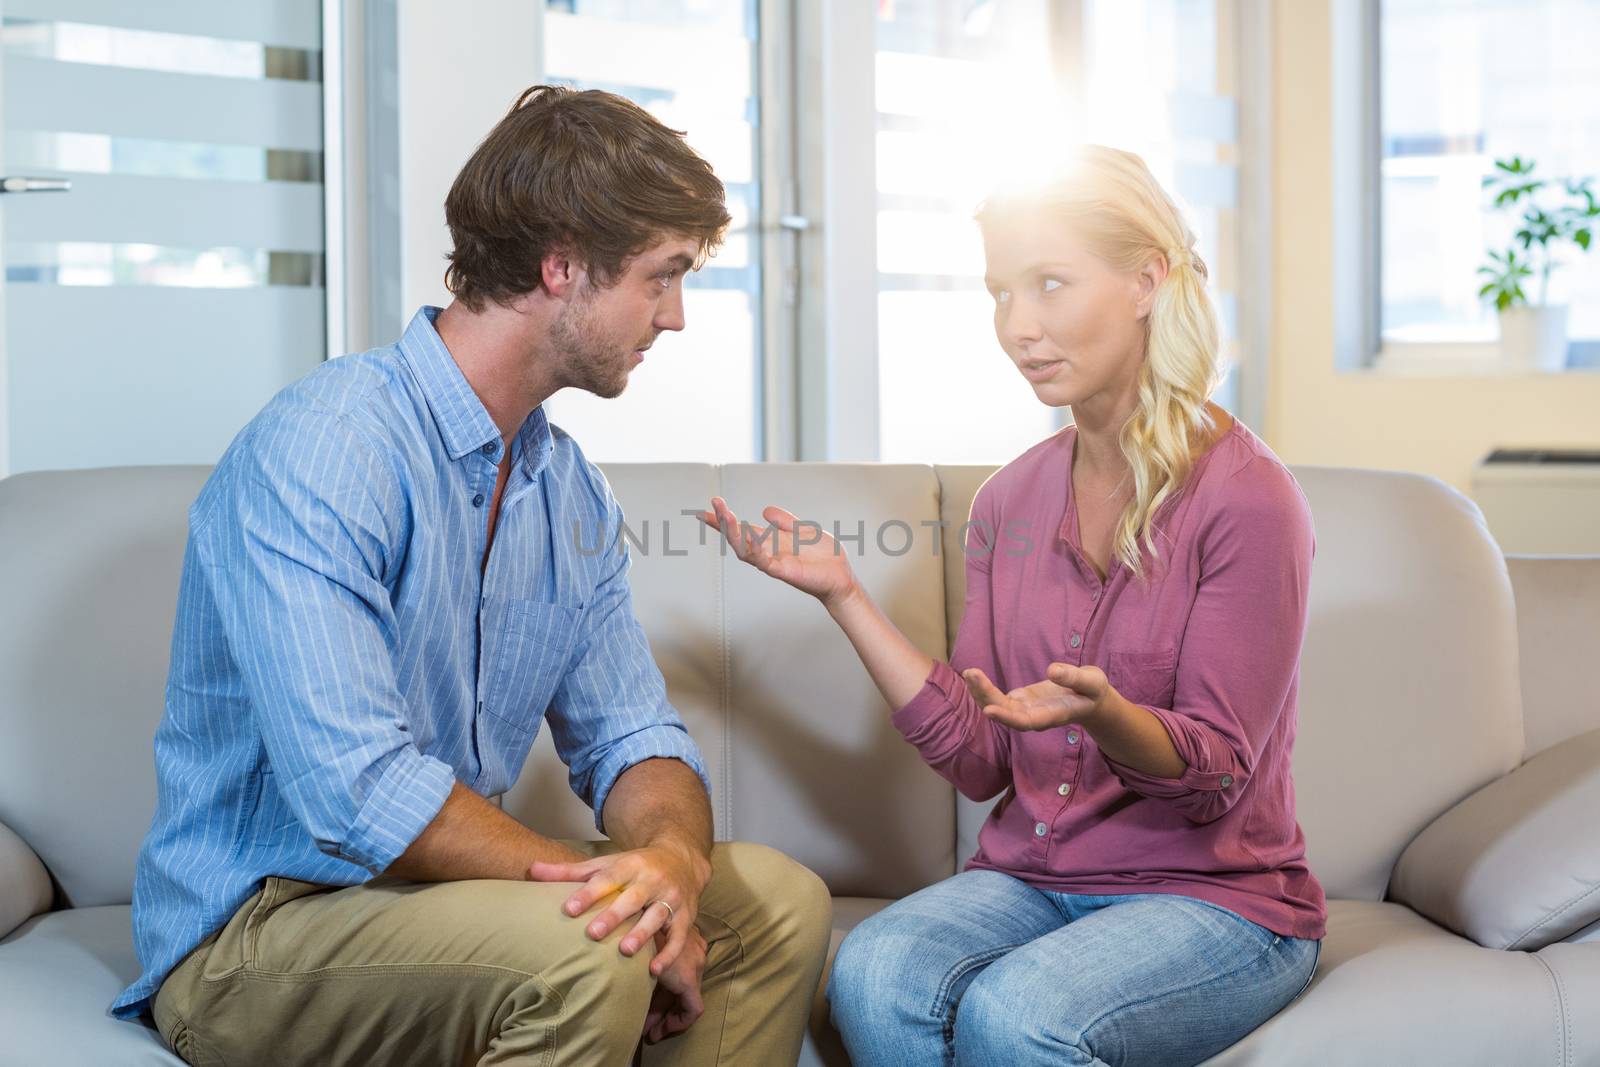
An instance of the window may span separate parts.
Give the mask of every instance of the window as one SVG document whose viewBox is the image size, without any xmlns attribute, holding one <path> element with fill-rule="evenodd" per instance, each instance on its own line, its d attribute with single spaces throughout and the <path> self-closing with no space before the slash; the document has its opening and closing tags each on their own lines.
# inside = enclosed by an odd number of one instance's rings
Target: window
<svg viewBox="0 0 1600 1067">
<path fill-rule="evenodd" d="M 1186 207 L 1211 270 L 1230 359 L 1238 347 L 1242 280 L 1241 201 L 1240 134 L 1237 97 L 1246 23 L 1237 0 L 840 0 L 824 4 L 769 0 L 549 0 L 535 7 L 543 80 L 622 92 L 679 130 L 709 159 L 727 186 L 735 225 L 723 252 L 686 283 L 687 330 L 662 338 L 619 399 L 603 400 L 568 389 L 550 399 L 549 412 L 597 459 L 612 461 L 880 460 L 918 462 L 1003 462 L 1060 427 L 1066 412 L 1041 406 L 995 340 L 974 209 L 998 179 L 1042 155 L 1041 147 L 1090 138 L 1138 151 Z M 510 47 L 493 62 L 509 67 L 483 83 L 521 84 L 523 57 Z M 1238 402 L 1231 380 L 1217 399 L 1231 408 Z"/>
<path fill-rule="evenodd" d="M 1088 0 L 1071 3 L 900 0 L 879 5 L 876 69 L 879 304 L 880 458 L 911 462 L 1004 462 L 1062 426 L 1068 412 L 1043 406 L 1005 358 L 992 328 L 992 303 L 982 286 L 983 254 L 973 212 L 988 187 L 1047 154 L 1052 144 L 1087 140 L 1138 152 L 1184 208 L 1211 271 L 1229 362 L 1236 358 L 1238 255 L 1235 82 L 1225 0 Z M 1237 406 L 1236 382 L 1230 377 L 1216 398 L 1225 408 Z"/>
<path fill-rule="evenodd" d="M 759 215 L 756 19 L 751 5 L 742 0 L 549 0 L 544 17 L 544 67 L 548 82 L 613 91 L 636 101 L 672 129 L 685 131 L 687 142 L 708 160 L 725 185 L 732 222 L 722 250 L 702 270 L 684 278 L 685 331 L 662 334 L 619 398 L 606 400 L 569 388 L 550 398 L 551 419 L 574 435 L 592 460 L 746 462 L 761 458 L 761 377 L 758 357 L 761 303 L 760 237 L 750 221 Z"/>
<path fill-rule="evenodd" d="M 1386 357 L 1412 343 L 1494 343 L 1499 335 L 1495 310 L 1477 296 L 1487 250 L 1507 247 L 1515 229 L 1511 212 L 1491 212 L 1481 183 L 1498 158 L 1517 156 L 1536 160 L 1538 177 L 1600 176 L 1600 65 L 1594 60 L 1594 41 L 1600 38 L 1600 0 L 1380 0 L 1378 21 L 1381 260 L 1381 331 Z M 1569 365 L 1600 364 L 1600 255 L 1579 256 L 1570 245 L 1561 251 L 1565 266 L 1551 275 L 1547 301 L 1568 306 Z"/>
<path fill-rule="evenodd" d="M 1004 171 L 1024 164 L 1047 122 L 1055 94 L 1049 49 L 1049 12 L 1043 0 L 995 4 L 925 2 L 880 5 L 875 63 L 876 103 L 879 427 L 881 459 L 906 462 L 980 462 L 1010 459 L 1060 426 L 1058 412 L 1039 403 L 1030 386 L 1011 367 L 993 334 L 992 302 L 983 285 L 984 257 L 973 212 L 986 191 Z"/>
</svg>

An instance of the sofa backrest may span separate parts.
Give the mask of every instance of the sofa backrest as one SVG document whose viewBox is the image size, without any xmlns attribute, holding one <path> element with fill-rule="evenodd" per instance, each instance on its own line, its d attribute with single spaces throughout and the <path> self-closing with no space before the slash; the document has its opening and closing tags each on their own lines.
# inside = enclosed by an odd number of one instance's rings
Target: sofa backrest
<svg viewBox="0 0 1600 1067">
<path fill-rule="evenodd" d="M 945 656 L 944 579 L 937 541 L 938 489 L 931 467 L 661 464 L 607 468 L 636 538 L 631 582 L 638 610 L 671 692 L 710 767 L 719 837 L 769 842 L 804 860 L 842 894 L 899 895 L 947 875 L 954 868 L 955 794 L 892 732 L 882 700 L 819 604 L 719 552 L 717 539 L 681 511 L 706 505 L 715 493 L 753 520 L 768 503 L 779 502 L 801 516 L 865 532 L 865 547 L 851 560 L 899 625 L 930 655 Z M 65 907 L 125 903 L 131 898 L 135 859 L 155 806 L 152 737 L 161 712 L 188 510 L 209 471 L 204 467 L 151 467 L 26 474 L 0 481 L 0 807 L 0 818 L 35 849 L 58 883 Z M 502 804 L 529 825 L 552 835 L 596 837 L 592 818 L 570 791 L 544 732 L 525 770 Z"/>
<path fill-rule="evenodd" d="M 1575 736 L 1600 727 L 1600 686 L 1596 686 L 1595 656 L 1600 647 L 1600 557 L 1508 556 L 1506 560 L 1514 589 L 1518 619 L 1518 648 L 1525 731 L 1524 760 Z"/>
<path fill-rule="evenodd" d="M 862 538 L 842 543 L 859 575 L 893 620 L 930 656 L 947 656 L 943 548 L 938 536 L 939 486 L 930 466 L 799 464 L 705 466 L 611 464 L 604 469 L 641 543 L 632 548 L 631 585 L 638 610 L 676 706 L 711 764 L 717 836 L 772 844 L 814 869 L 840 895 L 901 896 L 954 871 L 955 792 L 925 766 L 888 723 L 888 710 L 846 640 L 816 600 L 757 572 L 720 547 L 720 537 L 682 511 L 709 506 L 712 495 L 722 495 L 740 518 L 763 528 L 762 510 L 773 503 L 828 530 Z M 504 796 L 504 807 L 528 825 L 553 836 L 595 836 L 592 819 L 565 787 L 565 775 L 547 739 L 541 739 L 516 785 Z M 671 536 L 672 556 L 661 542 L 664 528 Z"/>
<path fill-rule="evenodd" d="M 164 706 L 165 681 L 189 507 L 210 469 L 203 467 L 142 467 L 22 474 L 0 481 L 0 821 L 13 828 L 38 854 L 62 891 L 64 907 L 129 902 L 136 859 L 156 804 L 152 738 Z"/>
<path fill-rule="evenodd" d="M 719 837 L 761 841 L 785 850 L 819 872 L 838 895 L 898 896 L 949 874 L 968 855 L 986 807 L 961 801 L 888 726 L 887 710 L 846 642 L 815 602 L 738 562 L 683 512 L 721 494 L 746 519 L 771 503 L 865 539 L 845 545 L 862 579 L 898 625 L 928 654 L 944 656 L 959 620 L 964 586 L 957 531 L 988 468 L 836 464 L 606 464 L 634 535 L 632 584 L 636 605 L 671 693 L 710 765 Z M 1313 867 L 1331 896 L 1381 900 L 1393 864 L 1410 837 L 1456 800 L 1518 764 L 1524 746 L 1517 681 L 1516 622 L 1504 563 L 1473 504 L 1437 481 L 1407 474 L 1295 467 L 1315 514 L 1318 541 L 1295 758 L 1299 811 Z M 0 482 L 0 816 L 38 852 L 72 906 L 126 902 L 155 795 L 151 739 L 161 711 L 187 510 L 208 472 L 203 468 L 130 468 L 23 475 Z M 595 836 L 591 817 L 573 797 L 543 735 L 503 806 L 529 825 L 553 835 Z"/>
<path fill-rule="evenodd" d="M 1521 763 L 1523 731 L 1519 690 L 1516 619 L 1504 560 L 1474 503 L 1435 478 L 1381 471 L 1299 466 L 1291 469 L 1313 509 L 1317 545 L 1299 691 L 1299 724 L 1293 760 L 1298 818 L 1306 835 L 1309 864 L 1330 897 L 1381 900 L 1398 856 L 1417 832 L 1463 797 Z M 940 467 L 945 516 L 964 516 L 977 486 L 993 467 Z M 988 806 L 959 800 L 960 857 L 970 856 Z M 960 616 L 965 579 L 951 572 L 948 593 L 952 615 Z"/>
</svg>

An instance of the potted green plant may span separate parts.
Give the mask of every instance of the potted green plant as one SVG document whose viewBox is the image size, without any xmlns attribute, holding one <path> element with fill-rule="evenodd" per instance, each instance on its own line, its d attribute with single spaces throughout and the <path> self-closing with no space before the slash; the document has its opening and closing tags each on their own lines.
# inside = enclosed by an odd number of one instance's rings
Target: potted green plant
<svg viewBox="0 0 1600 1067">
<path fill-rule="evenodd" d="M 1494 171 L 1483 179 L 1484 186 L 1492 193 L 1492 208 L 1521 210 L 1511 244 L 1502 251 L 1489 250 L 1489 261 L 1478 270 L 1487 277 L 1478 294 L 1493 301 L 1499 315 L 1502 359 L 1509 365 L 1525 369 L 1560 370 L 1565 366 L 1567 307 L 1548 303 L 1548 282 L 1562 247 L 1569 242 L 1582 253 L 1589 250 L 1600 209 L 1589 178 L 1564 180 L 1559 184 L 1564 193 L 1559 202 L 1551 202 L 1548 182 L 1534 176 L 1535 160 L 1515 156 L 1494 161 Z M 1538 279 L 1537 301 L 1531 300 L 1522 285 L 1533 277 Z"/>
</svg>

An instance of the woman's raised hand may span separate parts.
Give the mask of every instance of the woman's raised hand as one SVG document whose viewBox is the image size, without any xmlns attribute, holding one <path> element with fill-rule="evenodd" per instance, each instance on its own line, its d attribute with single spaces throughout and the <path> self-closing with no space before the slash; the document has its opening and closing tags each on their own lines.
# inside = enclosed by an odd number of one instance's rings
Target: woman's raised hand
<svg viewBox="0 0 1600 1067">
<path fill-rule="evenodd" d="M 712 511 L 700 511 L 697 516 L 707 525 L 720 530 L 739 558 L 767 574 L 816 597 L 826 604 L 849 596 L 855 589 L 855 576 L 847 558 L 835 540 L 814 523 L 802 523 L 790 512 L 775 506 L 768 506 L 761 514 L 771 524 L 759 533 L 749 524 L 740 522 L 721 497 L 712 497 Z"/>
</svg>

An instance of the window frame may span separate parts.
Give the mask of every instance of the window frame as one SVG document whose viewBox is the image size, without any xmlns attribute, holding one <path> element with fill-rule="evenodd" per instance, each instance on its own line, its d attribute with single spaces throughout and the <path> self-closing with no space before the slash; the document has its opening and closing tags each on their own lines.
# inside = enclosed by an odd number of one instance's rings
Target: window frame
<svg viewBox="0 0 1600 1067">
<path fill-rule="evenodd" d="M 1382 0 L 1354 0 L 1330 5 L 1332 101 L 1334 339 L 1336 371 L 1410 377 L 1535 377 L 1600 371 L 1600 339 L 1568 340 L 1568 362 L 1560 371 L 1508 366 L 1502 358 L 1499 341 L 1396 340 L 1383 337 L 1382 97 Z"/>
</svg>

